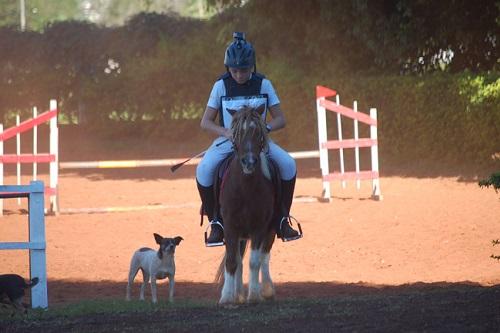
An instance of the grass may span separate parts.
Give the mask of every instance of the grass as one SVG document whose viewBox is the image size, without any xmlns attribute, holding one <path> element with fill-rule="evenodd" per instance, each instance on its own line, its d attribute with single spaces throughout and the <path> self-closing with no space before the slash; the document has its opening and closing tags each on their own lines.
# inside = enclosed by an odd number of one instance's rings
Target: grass
<svg viewBox="0 0 500 333">
<path fill-rule="evenodd" d="M 66 331 L 77 332 L 100 331 L 105 332 L 111 328 L 121 331 L 140 326 L 142 330 L 150 332 L 159 331 L 167 324 L 169 329 L 176 331 L 191 330 L 217 330 L 221 327 L 238 330 L 242 327 L 257 327 L 263 324 L 269 324 L 289 321 L 291 317 L 304 319 L 304 309 L 320 307 L 329 312 L 336 308 L 330 304 L 331 300 L 313 299 L 289 299 L 281 301 L 223 307 L 217 306 L 213 300 L 200 300 L 186 299 L 178 300 L 173 304 L 163 301 L 156 304 L 136 300 L 128 302 L 120 299 L 110 299 L 106 300 L 87 300 L 65 305 L 52 306 L 48 309 L 31 309 L 27 315 L 17 314 L 10 318 L 10 311 L 0 313 L 0 332 L 2 332 L 2 322 L 9 331 L 15 332 L 19 329 L 46 331 Z M 342 309 L 337 315 L 345 315 L 346 309 Z M 340 297 L 335 301 L 339 301 L 345 297 Z M 162 318 L 160 323 L 158 318 Z"/>
<path fill-rule="evenodd" d="M 50 320 L 58 317 L 68 319 L 91 315 L 101 315 L 131 313 L 145 313 L 185 311 L 196 310 L 215 312 L 222 314 L 227 313 L 233 313 L 232 317 L 244 314 L 247 320 L 263 320 L 280 317 L 300 316 L 304 308 L 321 306 L 326 310 L 335 308 L 335 304 L 342 304 L 341 309 L 335 310 L 340 314 L 349 314 L 351 307 L 350 303 L 354 300 L 364 303 L 374 301 L 381 296 L 378 295 L 363 295 L 359 296 L 337 296 L 334 300 L 330 298 L 302 298 L 298 299 L 292 298 L 280 301 L 268 302 L 257 304 L 246 304 L 223 307 L 218 307 L 213 300 L 200 300 L 186 299 L 178 300 L 172 304 L 165 301 L 160 301 L 156 304 L 146 301 L 133 300 L 127 301 L 121 299 L 91 300 L 86 300 L 68 304 L 51 306 L 47 309 L 29 309 L 28 315 L 16 315 L 10 318 L 10 312 L 0 312 L 0 320 L 14 321 L 41 321 Z M 272 312 L 262 312 L 262 308 L 273 308 Z"/>
<path fill-rule="evenodd" d="M 282 321 L 300 315 L 301 308 L 296 306 L 296 300 L 289 300 L 282 302 L 274 302 L 226 307 L 218 307 L 213 300 L 197 300 L 189 299 L 177 300 L 173 305 L 165 301 L 156 304 L 136 300 L 128 302 L 120 299 L 110 299 L 106 300 L 87 300 L 65 305 L 52 306 L 48 309 L 31 309 L 27 315 L 17 314 L 10 318 L 11 311 L 0 312 L 0 333 L 4 327 L 10 332 L 29 330 L 42 331 L 66 331 L 77 332 L 100 331 L 104 332 L 110 329 L 122 331 L 139 326 L 147 332 L 162 331 L 162 327 L 167 323 L 169 329 L 184 330 L 215 329 L 219 327 L 235 328 L 243 326 L 252 327 L 261 323 L 271 323 L 275 321 Z M 301 304 L 307 306 L 307 303 L 317 303 L 317 300 L 305 300 Z"/>
<path fill-rule="evenodd" d="M 156 304 L 146 301 L 141 301 L 137 300 L 127 301 L 120 299 L 109 299 L 101 300 L 97 299 L 95 300 L 88 300 L 62 305 L 51 306 L 47 309 L 29 309 L 27 316 L 15 314 L 12 318 L 10 309 L 5 311 L 0 311 L 0 320 L 5 320 L 16 321 L 20 320 L 24 321 L 28 320 L 45 320 L 52 319 L 56 317 L 63 317 L 68 318 L 88 315 L 107 314 L 112 314 L 132 312 L 140 313 L 147 312 L 164 311 L 170 309 L 193 309 L 203 307 L 213 306 L 213 301 L 203 300 L 191 300 L 189 299 L 176 301 L 173 305 L 165 301 L 161 301 Z"/>
</svg>

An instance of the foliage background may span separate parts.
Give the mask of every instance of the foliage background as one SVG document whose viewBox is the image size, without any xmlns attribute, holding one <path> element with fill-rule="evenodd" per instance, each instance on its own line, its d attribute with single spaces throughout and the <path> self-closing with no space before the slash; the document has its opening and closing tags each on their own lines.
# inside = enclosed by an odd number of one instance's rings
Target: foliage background
<svg viewBox="0 0 500 333">
<path fill-rule="evenodd" d="M 287 130 L 276 133 L 276 139 L 288 149 L 316 149 L 315 85 L 322 84 L 338 90 L 343 105 L 351 106 L 354 99 L 359 100 L 359 109 L 366 112 L 371 107 L 378 108 L 381 162 L 394 167 L 446 165 L 461 168 L 467 165 L 482 170 L 494 167 L 492 155 L 500 153 L 500 87 L 498 45 L 499 1 L 485 0 L 478 3 L 465 0 L 432 1 L 422 0 L 284 1 L 253 0 L 249 1 L 205 1 L 198 19 L 185 15 L 186 11 L 200 10 L 199 2 L 190 1 L 182 16 L 159 7 L 156 1 L 139 1 L 141 13 L 130 17 L 124 24 L 110 12 L 95 23 L 85 20 L 76 9 L 81 3 L 75 0 L 66 2 L 65 14 L 56 18 L 54 6 L 45 6 L 47 13 L 32 22 L 29 30 L 21 32 L 11 20 L 12 1 L 0 0 L 6 5 L 0 15 L 0 103 L 0 114 L 6 127 L 13 124 L 13 114 L 20 112 L 28 115 L 30 106 L 45 106 L 50 98 L 57 98 L 60 104 L 61 123 L 76 124 L 90 134 L 106 137 L 133 135 L 143 140 L 158 140 L 179 129 L 195 134 L 213 82 L 224 72 L 223 54 L 233 31 L 244 31 L 257 50 L 258 70 L 272 80 L 279 95 L 288 120 Z M 331 125 L 329 136 L 336 136 L 336 126 Z M 350 124 L 346 123 L 344 136 L 349 136 Z M 119 8 L 108 0 L 108 8 Z M 54 17 L 48 24 L 43 17 Z M 121 11 L 134 12 L 128 7 Z"/>
</svg>

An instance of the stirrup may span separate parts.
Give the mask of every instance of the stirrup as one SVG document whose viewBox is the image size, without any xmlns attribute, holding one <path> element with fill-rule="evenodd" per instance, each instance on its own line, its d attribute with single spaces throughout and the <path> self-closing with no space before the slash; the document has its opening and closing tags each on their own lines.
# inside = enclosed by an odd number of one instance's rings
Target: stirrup
<svg viewBox="0 0 500 333">
<path fill-rule="evenodd" d="M 210 221 L 205 231 L 204 235 L 205 243 L 206 247 L 212 247 L 221 246 L 225 245 L 224 238 L 222 242 L 209 243 L 208 240 L 207 232 L 210 227 L 212 227 L 212 225 L 217 225 L 222 229 L 222 233 L 224 232 L 224 228 L 222 224 L 217 220 L 214 220 Z"/>
<path fill-rule="evenodd" d="M 303 237 L 303 234 L 300 223 L 292 216 L 291 215 L 289 216 L 285 216 L 281 219 L 280 224 L 280 228 L 279 230 L 282 235 L 282 228 L 283 222 L 286 222 L 290 224 L 290 228 L 292 224 L 292 219 L 295 221 L 298 227 L 299 231 L 297 236 L 286 238 L 282 236 L 281 238 L 283 242 L 286 242 L 295 240 L 299 239 Z"/>
</svg>

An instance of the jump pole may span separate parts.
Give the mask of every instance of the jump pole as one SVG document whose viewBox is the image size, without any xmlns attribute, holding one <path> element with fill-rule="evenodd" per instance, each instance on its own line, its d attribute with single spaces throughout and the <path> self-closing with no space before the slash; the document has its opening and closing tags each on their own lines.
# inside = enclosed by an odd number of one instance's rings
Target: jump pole
<svg viewBox="0 0 500 333">
<path fill-rule="evenodd" d="M 343 140 L 342 125 L 342 119 L 340 113 L 335 114 L 337 115 L 338 139 L 340 143 Z M 341 148 L 339 148 L 340 168 L 340 173 L 343 174 L 345 173 L 344 162 L 344 150 L 341 146 Z M 340 106 L 340 97 L 337 93 L 336 98 L 336 104 Z M 342 187 L 344 190 L 346 187 L 346 182 L 347 181 L 343 180 L 341 181 Z"/>
<path fill-rule="evenodd" d="M 370 146 L 371 152 L 371 160 L 372 172 L 378 175 L 379 173 L 378 149 L 378 144 Z M 378 176 L 372 180 L 372 197 L 377 200 L 382 200 L 382 196 L 380 188 L 380 181 Z M 376 142 L 378 142 L 377 126 L 370 125 L 370 138 Z M 377 112 L 376 108 L 370 108 L 370 117 L 376 121 L 377 121 Z"/>
<path fill-rule="evenodd" d="M 4 184 L 4 167 L 3 163 L 0 163 L 0 186 L 3 186 Z M 0 156 L 3 156 L 4 154 L 4 141 L 2 140 L 0 140 Z M 3 216 L 3 199 L 0 199 L 0 216 Z M 3 124 L 0 124 L 0 135 L 3 135 Z"/>
<path fill-rule="evenodd" d="M 17 185 L 20 186 L 21 184 L 21 165 L 20 161 L 17 161 L 16 166 L 16 171 Z M 21 151 L 20 132 L 16 133 L 16 155 L 19 156 L 21 155 Z M 20 121 L 20 116 L 16 114 L 16 127 L 19 127 Z M 22 204 L 21 203 L 21 198 L 18 197 L 17 200 L 18 205 Z"/>
<path fill-rule="evenodd" d="M 37 145 L 38 141 L 37 139 L 38 137 L 38 130 L 37 132 L 38 127 L 36 124 L 33 128 L 33 155 L 37 155 L 38 149 Z M 37 180 L 37 162 L 34 162 L 33 165 L 33 180 Z M 33 118 L 34 120 L 37 116 L 37 107 L 33 107 Z"/>
<path fill-rule="evenodd" d="M 320 164 L 321 174 L 323 179 L 328 176 L 329 172 L 329 168 L 328 149 L 321 144 L 327 141 L 327 133 L 326 112 L 326 108 L 320 102 L 327 97 L 336 96 L 336 91 L 321 87 L 317 87 L 316 92 L 318 97 L 316 101 L 317 107 L 318 133 L 319 150 Z M 322 184 L 323 188 L 322 193 L 322 197 L 330 202 L 331 200 L 330 183 L 323 181 Z M 341 151 L 341 158 L 343 156 Z M 341 130 L 338 132 L 341 133 Z"/>
<path fill-rule="evenodd" d="M 49 197 L 50 203 L 50 211 L 58 215 L 59 209 L 58 181 L 59 157 L 58 148 L 59 136 L 57 120 L 57 100 L 51 98 L 49 106 L 50 107 L 49 112 L 54 112 L 56 116 L 51 118 L 49 123 L 50 129 L 50 141 L 49 154 L 55 158 L 50 163 L 49 168 L 49 172 L 50 176 L 49 185 L 51 192 Z"/>
<path fill-rule="evenodd" d="M 172 159 L 163 159 L 141 160 L 114 160 L 92 161 L 64 162 L 59 162 L 59 169 L 103 169 L 126 168 L 149 167 L 154 167 L 173 166 L 185 160 L 185 158 L 176 158 Z M 319 158 L 319 151 L 312 150 L 308 151 L 291 152 L 290 154 L 294 159 L 315 158 Z M 201 159 L 199 158 L 195 158 L 184 164 L 189 165 L 195 165 L 199 163 Z"/>
</svg>

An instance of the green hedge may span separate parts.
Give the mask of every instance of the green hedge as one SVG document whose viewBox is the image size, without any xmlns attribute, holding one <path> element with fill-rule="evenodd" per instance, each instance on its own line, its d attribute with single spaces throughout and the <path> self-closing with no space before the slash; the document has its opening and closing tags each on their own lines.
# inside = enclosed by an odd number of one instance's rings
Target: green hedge
<svg viewBox="0 0 500 333">
<path fill-rule="evenodd" d="M 289 29 L 281 29 L 288 16 L 281 14 L 264 20 L 250 7 L 246 16 L 231 10 L 207 22 L 156 14 L 142 14 L 135 17 L 124 27 L 107 28 L 81 22 L 65 22 L 50 24 L 43 33 L 29 32 L 23 33 L 7 28 L 0 28 L 0 114 L 6 127 L 13 124 L 12 115 L 20 110 L 26 113 L 30 105 L 47 106 L 49 97 L 60 101 L 61 121 L 74 122 L 78 119 L 90 131 L 111 134 L 115 127 L 117 136 L 128 133 L 147 138 L 165 135 L 165 131 L 179 127 L 198 130 L 197 125 L 205 106 L 213 82 L 223 71 L 223 53 L 233 30 L 246 30 L 257 49 L 258 69 L 270 78 L 278 92 L 288 120 L 288 129 L 274 134 L 276 139 L 290 150 L 315 149 L 317 145 L 317 127 L 315 107 L 315 85 L 322 84 L 338 90 L 343 105 L 350 106 L 355 98 L 359 103 L 359 110 L 365 112 L 371 107 L 378 108 L 381 163 L 388 165 L 414 165 L 423 164 L 469 165 L 482 167 L 494 165 L 490 155 L 500 152 L 500 73 L 493 70 L 488 73 L 452 73 L 441 72 L 419 76 L 397 76 L 391 71 L 368 66 L 362 70 L 354 68 L 369 58 L 369 54 L 359 55 L 363 48 L 361 41 L 345 34 L 341 28 L 324 21 L 315 26 L 314 13 L 307 14 L 310 20 L 306 27 L 297 19 Z M 336 137 L 335 119 L 331 116 L 330 137 Z M 345 138 L 351 134 L 352 126 L 344 122 Z"/>
<path fill-rule="evenodd" d="M 482 167 L 494 165 L 492 155 L 500 152 L 500 78 L 498 73 L 485 75 L 473 75 L 465 73 L 456 75 L 446 74 L 436 74 L 423 77 L 387 76 L 347 78 L 317 82 L 337 90 L 341 98 L 341 104 L 352 108 L 353 101 L 358 100 L 358 110 L 368 113 L 371 106 L 378 109 L 380 153 L 382 161 L 388 164 L 392 163 L 413 165 L 438 163 L 442 165 L 465 165 Z M 304 115 L 302 107 L 293 107 L 297 100 L 284 102 L 292 109 L 293 114 L 291 127 L 302 137 L 307 137 L 307 141 L 316 142 L 315 116 L 310 120 L 312 111 Z M 302 101 L 300 105 L 309 105 L 309 110 L 314 110 L 313 101 L 313 82 L 309 83 L 308 101 Z M 330 116 L 329 138 L 337 138 L 336 120 Z M 352 137 L 352 121 L 343 121 L 344 137 Z"/>
</svg>

